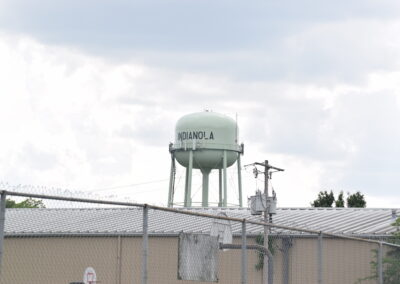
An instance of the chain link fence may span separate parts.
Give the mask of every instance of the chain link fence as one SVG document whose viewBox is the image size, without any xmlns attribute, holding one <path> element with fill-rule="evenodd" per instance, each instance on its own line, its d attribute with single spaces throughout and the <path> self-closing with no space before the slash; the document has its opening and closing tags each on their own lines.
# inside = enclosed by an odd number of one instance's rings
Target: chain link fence
<svg viewBox="0 0 400 284">
<path fill-rule="evenodd" d="M 240 284 L 250 283 L 265 284 L 331 284 L 335 283 L 364 284 L 400 284 L 400 249 L 397 238 L 381 240 L 355 238 L 309 230 L 264 223 L 250 215 L 247 209 L 196 208 L 176 209 L 134 203 L 74 198 L 1 191 L 0 230 L 0 259 L 1 263 L 0 284 L 41 284 L 45 283 L 76 284 L 112 283 L 119 284 L 193 283 L 197 281 L 205 283 Z M 39 198 L 47 208 L 5 208 L 6 198 Z"/>
</svg>

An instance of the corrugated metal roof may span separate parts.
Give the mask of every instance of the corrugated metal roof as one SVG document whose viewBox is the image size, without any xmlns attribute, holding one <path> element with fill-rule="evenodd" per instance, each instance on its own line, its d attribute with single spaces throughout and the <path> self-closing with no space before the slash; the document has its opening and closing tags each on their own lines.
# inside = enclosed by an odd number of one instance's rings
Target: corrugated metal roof
<svg viewBox="0 0 400 284">
<path fill-rule="evenodd" d="M 46 235 L 69 234 L 89 235 L 98 234 L 106 235 L 125 234 L 140 234 L 142 230 L 142 208 L 123 208 L 69 208 L 53 209 L 49 208 L 41 209 L 7 209 L 5 227 L 6 235 Z M 394 220 L 392 216 L 392 209 L 354 208 L 277 208 L 277 214 L 273 216 L 273 223 L 280 225 L 347 235 L 370 236 L 387 236 L 396 230 L 391 224 Z M 180 214 L 150 209 L 149 214 L 149 233 L 154 234 L 176 234 L 181 231 L 203 233 L 209 233 L 213 219 Z M 252 216 L 248 208 L 192 208 L 180 210 L 188 210 L 210 214 L 217 214 L 224 211 L 229 217 L 244 218 L 252 220 L 261 221 L 261 216 Z M 262 231 L 261 226 L 249 225 L 247 231 L 252 235 Z M 234 234 L 240 234 L 241 224 L 232 222 L 232 229 Z M 279 230 L 274 230 L 273 233 L 299 233 Z M 399 213 L 400 209 L 396 209 Z"/>
</svg>

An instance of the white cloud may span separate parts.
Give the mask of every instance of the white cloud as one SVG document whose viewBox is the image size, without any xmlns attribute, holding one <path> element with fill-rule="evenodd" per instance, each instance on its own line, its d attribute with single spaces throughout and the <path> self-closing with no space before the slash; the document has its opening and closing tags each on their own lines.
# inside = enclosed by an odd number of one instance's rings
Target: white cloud
<svg viewBox="0 0 400 284">
<path fill-rule="evenodd" d="M 326 85 L 344 82 L 351 84 L 361 84 L 367 81 L 366 76 L 373 72 L 381 71 L 386 72 L 392 72 L 398 69 L 400 64 L 399 41 L 397 35 L 400 30 L 400 23 L 398 19 L 376 20 L 368 18 L 349 18 L 349 19 L 312 24 L 306 29 L 290 35 L 285 38 L 282 50 L 286 56 L 279 56 L 278 59 L 286 59 L 285 65 L 291 72 L 290 79 L 302 82 L 319 82 Z"/>
<path fill-rule="evenodd" d="M 138 184 L 142 182 L 164 180 L 156 183 L 98 191 L 102 194 L 128 195 L 141 202 L 165 203 L 168 189 L 169 164 L 168 143 L 172 141 L 175 121 L 184 114 L 209 108 L 232 116 L 239 115 L 240 137 L 245 144 L 244 164 L 267 159 L 287 171 L 274 175 L 273 184 L 278 194 L 280 206 L 308 206 L 320 190 L 365 191 L 369 207 L 383 204 L 375 197 L 379 191 L 390 198 L 400 184 L 393 172 L 400 170 L 398 145 L 400 134 L 394 124 L 399 118 L 399 71 L 369 71 L 364 82 L 325 84 L 237 80 L 231 76 L 196 72 L 180 72 L 175 69 L 155 68 L 132 61 L 117 63 L 72 49 L 47 45 L 27 37 L 2 34 L 0 48 L 0 78 L 5 78 L 0 86 L 0 165 L 1 179 L 12 184 L 34 184 L 86 190 L 110 188 L 121 185 Z M 251 174 L 244 173 L 245 185 L 244 196 L 251 195 L 256 187 Z M 183 199 L 183 192 L 178 194 L 178 199 Z M 237 193 L 231 193 L 233 203 Z"/>
</svg>

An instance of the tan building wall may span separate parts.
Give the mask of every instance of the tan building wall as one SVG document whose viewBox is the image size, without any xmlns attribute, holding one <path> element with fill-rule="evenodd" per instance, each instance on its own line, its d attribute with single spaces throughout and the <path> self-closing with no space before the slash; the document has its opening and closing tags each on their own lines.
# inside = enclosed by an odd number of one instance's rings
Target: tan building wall
<svg viewBox="0 0 400 284">
<path fill-rule="evenodd" d="M 97 274 L 98 283 L 107 284 L 125 284 L 140 283 L 141 278 L 142 252 L 142 239 L 138 237 L 65 237 L 37 238 L 26 237 L 22 238 L 5 238 L 4 255 L 2 272 L 0 284 L 42 284 L 46 283 L 59 284 L 65 284 L 82 281 L 84 271 L 86 267 L 93 267 Z M 324 284 L 352 284 L 358 279 L 370 275 L 370 262 L 374 256 L 372 250 L 377 248 L 374 244 L 347 240 L 325 239 L 323 249 L 324 260 L 323 265 Z M 317 241 L 315 238 L 292 239 L 292 245 L 286 256 L 290 266 L 286 267 L 283 245 L 282 241 L 277 239 L 274 243 L 274 284 L 284 284 L 284 278 L 288 279 L 290 284 L 311 284 L 317 282 Z M 178 237 L 149 237 L 149 284 L 170 283 L 193 284 L 193 281 L 177 281 Z M 241 275 L 241 254 L 240 250 L 219 251 L 219 284 L 240 283 Z M 262 272 L 255 269 L 258 259 L 258 251 L 248 251 L 248 283 L 262 283 Z M 235 238 L 235 243 L 240 243 L 240 238 Z M 368 284 L 377 282 L 369 281 L 363 283 Z M 249 239 L 249 243 L 254 243 L 254 239 Z"/>
</svg>

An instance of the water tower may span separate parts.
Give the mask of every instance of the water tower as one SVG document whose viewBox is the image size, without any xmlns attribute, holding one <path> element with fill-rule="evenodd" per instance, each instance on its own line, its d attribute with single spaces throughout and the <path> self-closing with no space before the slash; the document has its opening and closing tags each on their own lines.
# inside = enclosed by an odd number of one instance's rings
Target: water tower
<svg viewBox="0 0 400 284">
<path fill-rule="evenodd" d="M 236 121 L 229 117 L 218 113 L 209 111 L 205 111 L 186 115 L 179 119 L 176 125 L 175 132 L 175 143 L 170 143 L 169 148 L 171 156 L 171 170 L 168 201 L 168 206 L 172 207 L 174 203 L 175 165 L 175 160 L 186 169 L 185 184 L 184 207 L 192 207 L 192 201 L 191 191 L 192 185 L 192 173 L 193 169 L 197 169 L 201 171 L 202 175 L 202 207 L 209 207 L 209 175 L 213 169 L 217 169 L 219 173 L 219 207 L 227 207 L 227 168 L 237 162 L 238 192 L 239 197 L 238 204 L 242 208 L 242 197 L 241 168 L 240 157 L 243 153 L 243 144 L 238 145 L 238 127 Z"/>
</svg>

